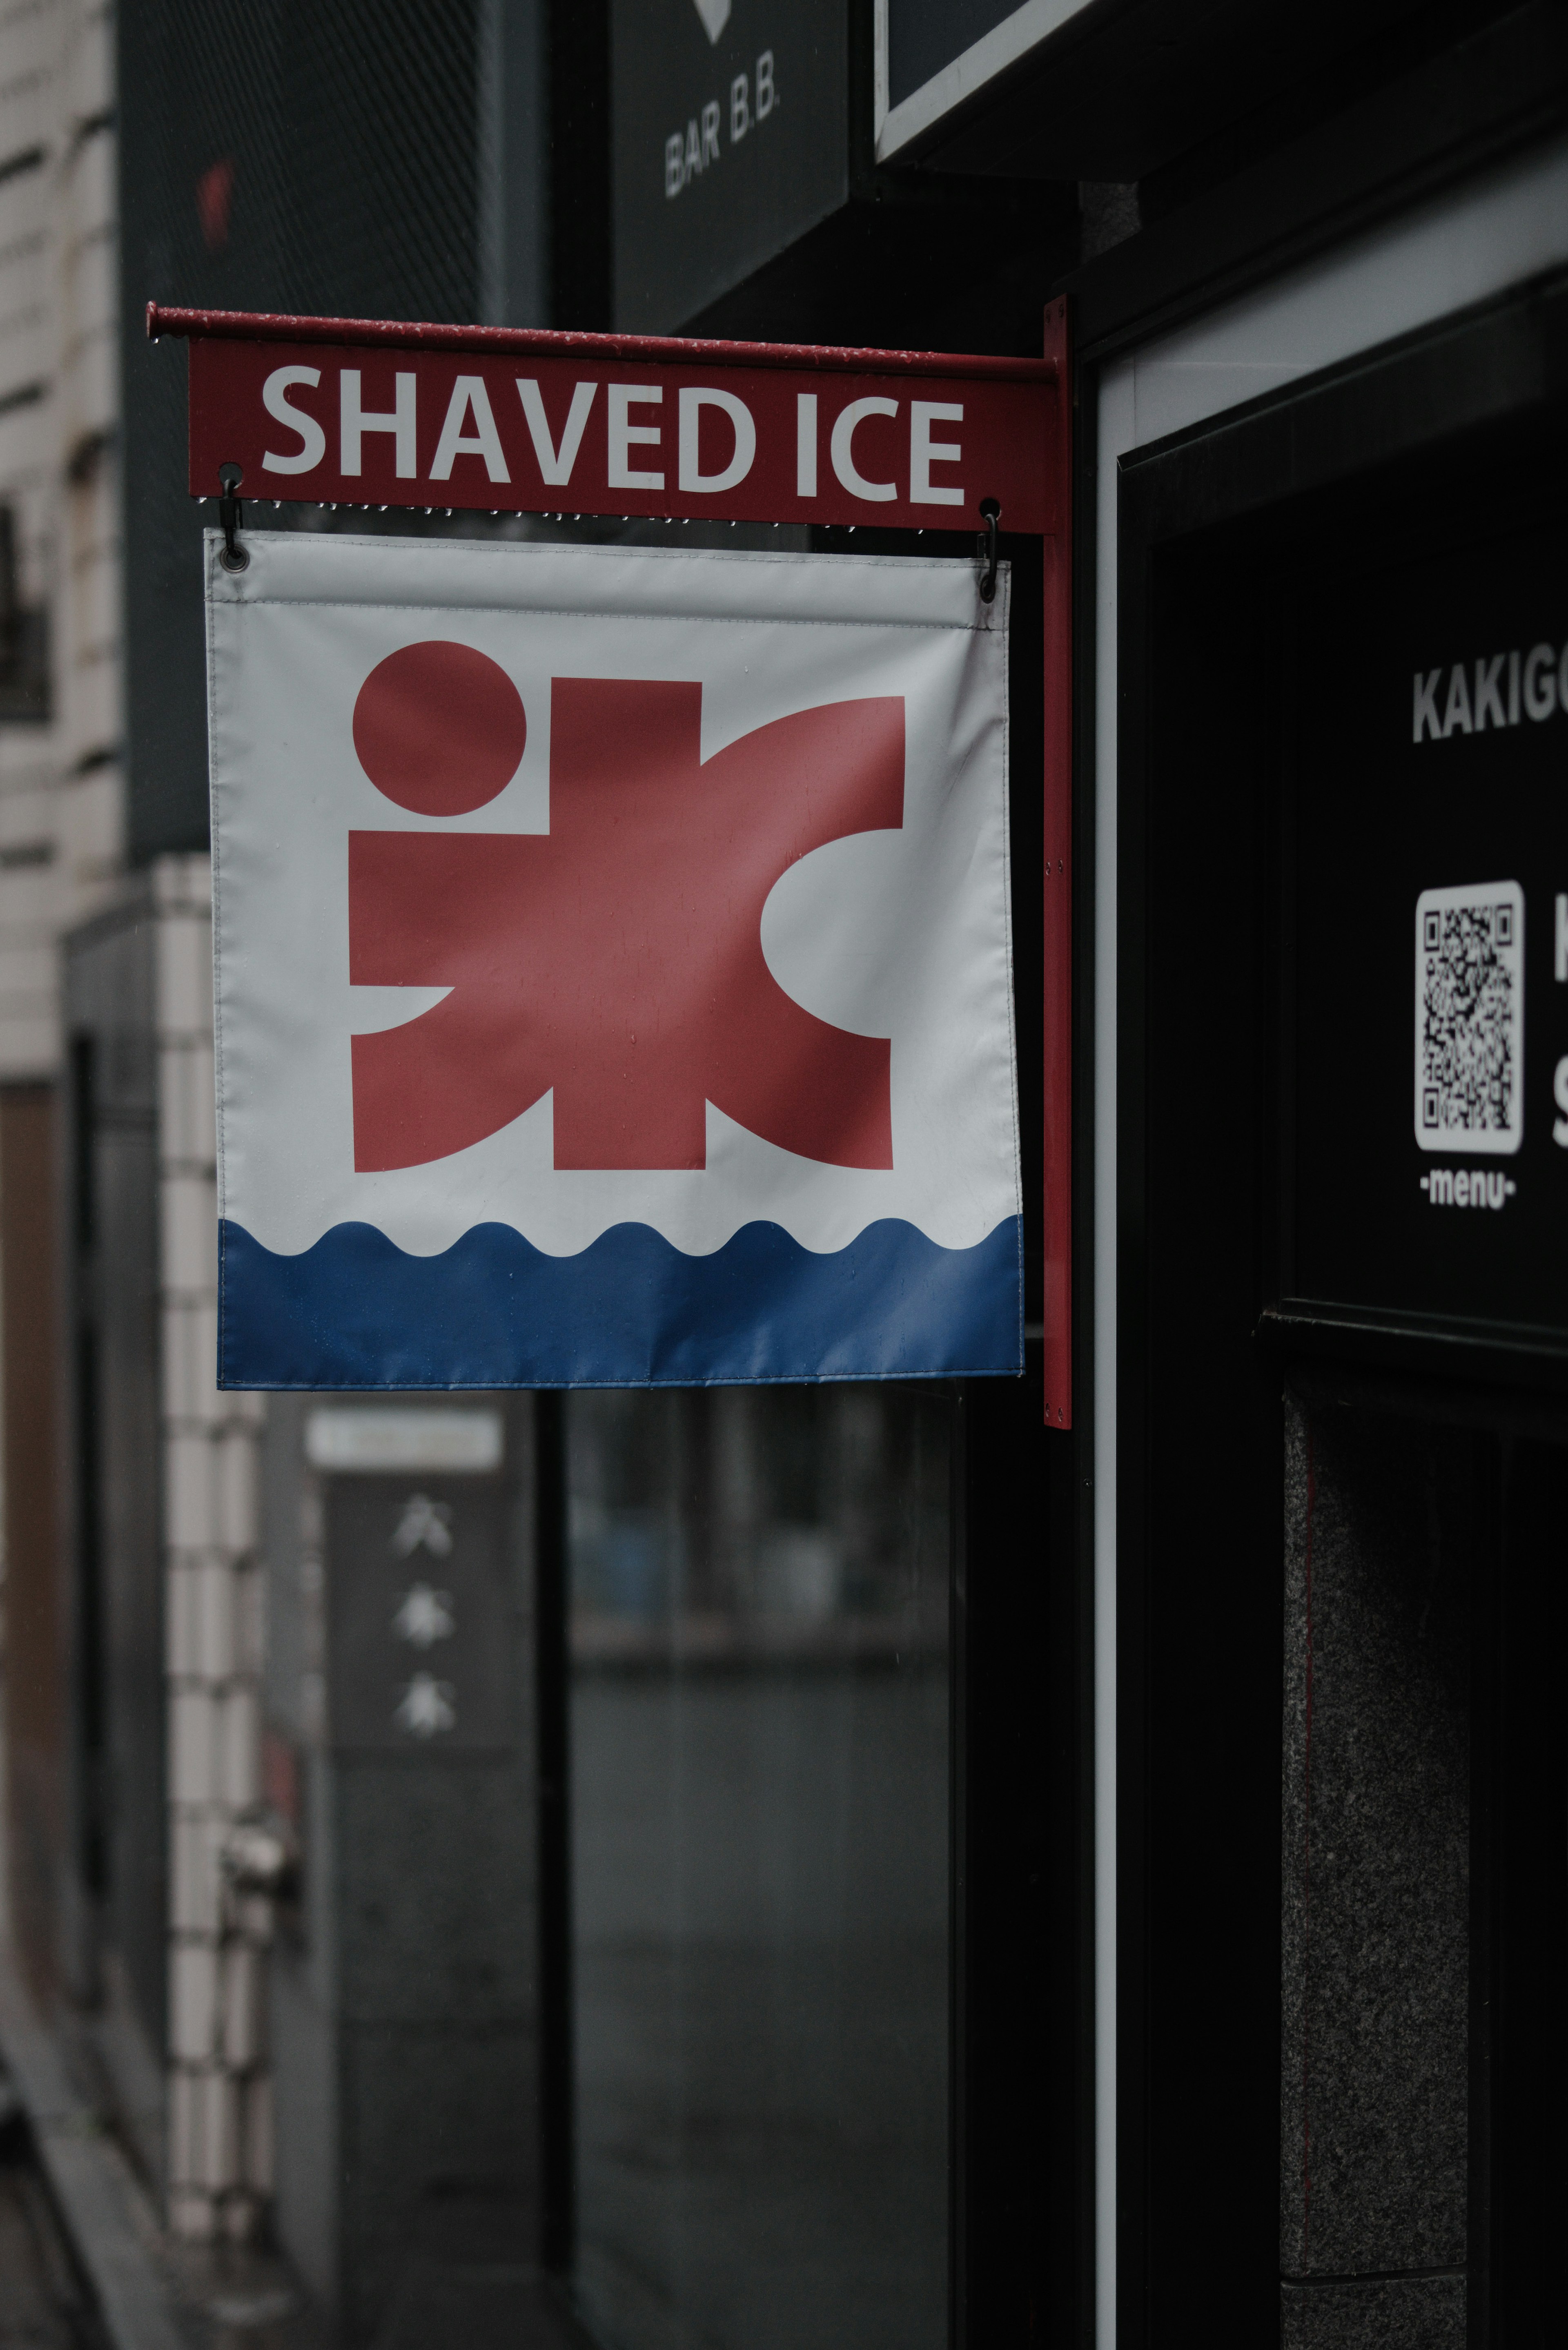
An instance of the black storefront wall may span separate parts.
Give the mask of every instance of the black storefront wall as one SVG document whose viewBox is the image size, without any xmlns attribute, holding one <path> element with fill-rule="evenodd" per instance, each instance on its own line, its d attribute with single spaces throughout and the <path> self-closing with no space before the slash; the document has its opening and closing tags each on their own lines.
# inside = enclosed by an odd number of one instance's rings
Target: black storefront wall
<svg viewBox="0 0 1568 2350">
<path fill-rule="evenodd" d="M 1543 2202 L 1562 2195 L 1561 2154 L 1545 2118 L 1563 2087 L 1563 2037 L 1539 1956 L 1563 1931 L 1564 1802 L 1540 1659 L 1560 1620 L 1549 1531 L 1568 1459 L 1552 1192 L 1557 1180 L 1554 738 L 1551 539 L 1562 536 L 1564 287 L 1554 281 L 1125 462 L 1121 478 L 1121 1301 L 1120 2309 L 1135 2340 L 1158 2340 L 1199 2308 L 1215 2334 L 1339 2344 L 1378 2324 L 1433 2344 L 1549 2338 L 1557 2313 Z M 1196 1479 L 1185 1394 L 1224 1435 L 1224 1475 Z M 1226 2210 L 1226 2258 L 1210 2258 L 1204 2215 Z"/>
<path fill-rule="evenodd" d="M 1050 281 L 1075 258 L 1076 192 L 1072 183 L 880 168 L 875 160 L 875 18 L 867 0 L 698 0 L 654 12 L 629 0 L 602 0 L 594 9 L 558 11 L 552 36 L 552 114 L 557 176 L 553 237 L 556 318 L 560 325 L 893 348 L 1037 353 Z M 609 192 L 608 204 L 596 203 L 596 176 Z"/>
<path fill-rule="evenodd" d="M 1334 645 L 1316 704 L 1299 680 L 1304 571 L 1330 575 L 1324 632 L 1360 588 L 1331 567 L 1328 484 L 1355 481 L 1336 516 L 1342 543 L 1394 564 L 1482 503 L 1496 451 L 1448 472 L 1469 422 L 1517 419 L 1541 398 L 1540 348 L 1516 316 L 1442 361 L 1386 416 L 1366 384 L 1298 446 L 1303 393 L 1275 404 L 1276 438 L 1214 432 L 1130 464 L 1125 476 L 1124 749 L 1120 1463 L 1123 1721 L 1120 2325 L 1137 2340 L 1203 2326 L 1218 2337 L 1353 2340 L 1366 2324 L 1402 2324 L 1423 2342 L 1552 2316 L 1532 2226 L 1557 2188 L 1533 2154 L 1562 2054 L 1540 1974 L 1562 1889 L 1521 1856 L 1563 1846 L 1529 1627 L 1555 1623 L 1545 1539 L 1561 1466 L 1557 1407 L 1498 1331 L 1470 1333 L 1462 1374 L 1414 1315 L 1461 1315 L 1465 1294 L 1394 1284 L 1397 1249 L 1366 1246 L 1360 1299 L 1320 1268 L 1302 1315 L 1298 1267 L 1351 1229 L 1360 1192 L 1453 1215 L 1415 1129 L 1414 930 L 1420 890 L 1493 878 L 1466 859 L 1411 889 L 1394 949 L 1378 932 L 1358 971 L 1400 957 L 1397 1010 L 1337 1064 L 1326 1014 L 1319 1092 L 1357 1096 L 1367 1128 L 1398 1121 L 1398 1166 L 1364 1149 L 1308 1232 L 1294 1140 L 1315 1115 L 1296 1076 L 1294 924 L 1296 740 L 1318 727 L 1356 830 L 1367 825 L 1336 729 L 1345 655 Z M 1560 119 L 1560 33 L 1546 10 L 1354 11 L 1236 38 L 1228 64 L 1270 52 L 1262 78 L 1201 70 L 1195 109 L 1185 58 L 1137 61 L 1158 104 L 1140 118 L 1124 67 L 1157 12 L 1089 11 L 1106 47 L 1081 58 L 1083 104 L 1012 87 L 1008 108 L 981 106 L 940 161 L 1115 178 L 1146 172 L 1137 211 L 1152 225 L 1082 279 L 1083 317 L 1104 353 L 1271 276 Z M 703 314 L 713 329 L 999 346 L 1021 315 L 996 245 L 972 240 L 961 294 L 930 240 L 919 284 L 852 225 L 868 179 L 857 154 L 846 206 Z M 1065 2235 L 1041 2309 L 1085 2324 L 1091 2299 Z M 1079 602 L 1081 750 L 1091 750 L 1093 559 L 1085 559 Z M 1541 1027 L 1525 1035 L 1530 1149 L 1543 1145 Z M 1033 218 L 1033 265 L 1073 208 L 1052 188 Z M 1029 1520 L 1023 1485 L 1002 1474 L 989 1501 L 1010 1529 Z M 1087 923 L 1079 920 L 1079 1020 L 1093 1017 Z M 1064 1505 L 1082 1555 L 1089 1542 L 1088 1480 Z M 1366 893 L 1408 886 L 1368 848 Z M 1085 767 L 1077 845 L 1086 872 L 1094 812 Z M 1463 660 L 1473 694 L 1475 650 L 1444 646 L 1425 668 Z M 1066 2106 L 1051 2107 L 1048 2138 L 1072 2146 Z M 1334 923 L 1323 914 L 1319 957 L 1336 971 Z M 1091 1126 L 1088 1054 L 1082 1055 L 1081 1134 Z M 1066 1575 L 1072 1540 L 1053 1544 L 1048 1573 Z M 1081 1331 L 1092 1295 L 1079 1257 Z M 1315 520 L 1291 501 L 1322 491 Z"/>
<path fill-rule="evenodd" d="M 207 846 L 206 734 L 200 544 L 203 515 L 187 495 L 184 371 L 144 335 L 146 302 L 334 316 L 539 326 L 549 309 L 545 208 L 546 0 L 404 0 L 393 6 L 348 0 L 327 10 L 278 0 L 243 8 L 192 0 L 138 0 L 117 17 L 119 338 L 124 518 L 128 847 L 132 862 Z M 301 520 L 306 509 L 282 509 L 274 527 Z"/>
<path fill-rule="evenodd" d="M 1554 816 L 1568 722 L 1567 613 L 1557 593 L 1562 524 L 1542 519 L 1528 530 L 1411 557 L 1397 543 L 1315 566 L 1297 588 L 1293 873 L 1293 1148 L 1281 1286 L 1301 1311 L 1375 1317 L 1394 1326 L 1503 1325 L 1542 1347 L 1568 1334 L 1568 1267 L 1555 1245 L 1568 1201 L 1568 1126 L 1557 1091 L 1568 1095 L 1568 868 Z"/>
</svg>

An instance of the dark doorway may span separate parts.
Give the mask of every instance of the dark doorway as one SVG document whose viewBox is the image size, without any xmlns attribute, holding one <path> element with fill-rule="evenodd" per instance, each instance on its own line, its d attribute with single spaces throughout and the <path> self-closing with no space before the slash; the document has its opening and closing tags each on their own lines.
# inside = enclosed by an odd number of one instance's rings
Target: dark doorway
<svg viewBox="0 0 1568 2350">
<path fill-rule="evenodd" d="M 1560 2324 L 1533 2180 L 1561 2192 L 1546 2116 L 1568 2092 L 1560 2027 L 1542 2004 L 1539 1949 L 1553 1944 L 1564 1898 L 1563 1777 L 1531 1639 L 1552 1640 L 1560 1600 L 1544 1587 L 1568 1364 L 1558 1284 L 1555 919 L 1557 814 L 1551 730 L 1565 726 L 1551 618 L 1564 536 L 1563 286 L 1511 298 L 1137 454 L 1120 471 L 1120 1979 L 1121 2321 L 1130 2341 L 1157 2343 L 1199 2321 L 1216 2337 L 1336 2342 L 1376 2322 L 1439 2345 L 1548 2342 Z M 1466 957 L 1479 1016 L 1453 1017 L 1451 978 Z"/>
</svg>

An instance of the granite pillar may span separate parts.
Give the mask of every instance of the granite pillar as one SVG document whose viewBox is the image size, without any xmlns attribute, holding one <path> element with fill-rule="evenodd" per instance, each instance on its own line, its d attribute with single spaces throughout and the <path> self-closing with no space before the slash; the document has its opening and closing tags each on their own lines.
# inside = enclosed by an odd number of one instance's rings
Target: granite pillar
<svg viewBox="0 0 1568 2350">
<path fill-rule="evenodd" d="M 1466 1433 L 1287 1398 L 1281 2217 L 1282 2341 L 1291 2350 L 1461 2350 L 1467 2335 L 1469 2024 L 1470 1610 L 1486 1535 L 1479 1451 Z"/>
</svg>

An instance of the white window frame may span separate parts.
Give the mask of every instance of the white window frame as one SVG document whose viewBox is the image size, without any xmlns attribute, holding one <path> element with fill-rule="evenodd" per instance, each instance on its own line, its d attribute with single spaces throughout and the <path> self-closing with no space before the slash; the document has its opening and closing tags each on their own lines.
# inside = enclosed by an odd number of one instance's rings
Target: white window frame
<svg viewBox="0 0 1568 2350">
<path fill-rule="evenodd" d="M 888 161 L 1007 68 L 1084 11 L 1090 0 L 1027 0 L 895 108 L 889 104 L 888 0 L 875 0 L 874 126 L 876 160 Z"/>
</svg>

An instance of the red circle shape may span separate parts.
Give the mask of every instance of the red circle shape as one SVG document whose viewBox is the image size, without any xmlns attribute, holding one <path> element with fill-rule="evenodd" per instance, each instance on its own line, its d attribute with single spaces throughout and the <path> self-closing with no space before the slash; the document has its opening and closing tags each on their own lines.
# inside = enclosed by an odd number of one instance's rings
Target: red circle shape
<svg viewBox="0 0 1568 2350">
<path fill-rule="evenodd" d="M 353 713 L 354 745 L 363 769 L 376 788 L 401 807 L 429 816 L 451 816 L 476 810 L 495 797 L 509 784 L 520 763 L 526 738 L 525 711 L 514 683 L 496 662 L 469 646 L 431 639 L 404 648 L 378 663 L 361 685 Z"/>
</svg>

